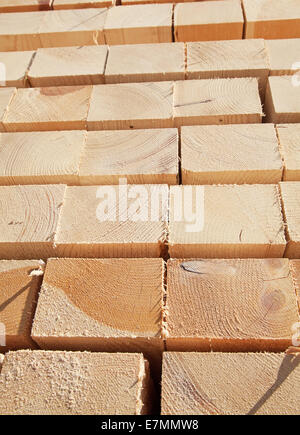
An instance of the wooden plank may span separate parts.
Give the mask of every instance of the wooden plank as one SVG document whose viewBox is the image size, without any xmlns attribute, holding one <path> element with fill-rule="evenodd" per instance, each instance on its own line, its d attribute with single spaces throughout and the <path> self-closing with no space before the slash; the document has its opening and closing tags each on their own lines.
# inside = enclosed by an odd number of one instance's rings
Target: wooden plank
<svg viewBox="0 0 300 435">
<path fill-rule="evenodd" d="M 36 414 L 64 415 L 87 414 L 101 415 L 112 414 L 142 414 L 151 412 L 151 395 L 152 385 L 148 365 L 142 354 L 115 354 L 80 352 L 48 351 L 32 351 L 25 350 L 8 353 L 5 357 L 0 377 L 0 388 L 2 400 L 0 406 L 0 414 Z"/>
<path fill-rule="evenodd" d="M 283 181 L 300 181 L 300 124 L 280 124 L 276 126 L 276 127 L 281 151 L 284 163 L 284 168 Z"/>
<path fill-rule="evenodd" d="M 86 145 L 82 154 L 80 163 L 79 178 L 80 184 L 87 185 L 97 185 L 118 184 L 121 178 L 126 178 L 128 183 L 133 184 L 177 184 L 178 176 L 178 134 L 177 129 L 149 129 L 145 130 L 138 130 L 98 131 L 88 132 Z"/>
<path fill-rule="evenodd" d="M 253 78 L 234 78 L 232 79 L 191 80 L 175 82 L 174 89 L 174 110 L 175 126 L 205 124 L 257 123 L 260 123 L 262 119 L 262 111 L 257 79 Z"/>
<path fill-rule="evenodd" d="M 93 89 L 87 122 L 88 130 L 111 130 L 139 128 L 139 129 L 152 128 L 173 127 L 173 82 L 153 82 L 151 83 L 129 83 L 106 85 L 95 85 Z"/>
<path fill-rule="evenodd" d="M 271 76 L 268 80 L 265 102 L 265 110 L 266 115 L 265 122 L 272 122 L 277 124 L 286 123 L 300 123 L 300 86 L 296 86 L 291 76 Z"/>
<path fill-rule="evenodd" d="M 0 86 L 15 87 L 24 87 L 28 86 L 27 81 L 27 73 L 35 52 L 33 51 L 22 51 L 17 52 L 0 52 L 0 68 L 2 64 L 5 69 L 5 76 L 3 81 L 0 77 Z"/>
<path fill-rule="evenodd" d="M 79 184 L 79 166 L 81 155 L 86 139 L 86 131 L 52 131 L 50 132 L 6 133 L 0 134 L 0 185 L 29 184 Z"/>
<path fill-rule="evenodd" d="M 5 131 L 13 132 L 20 131 L 25 131 L 66 130 L 81 130 L 86 128 L 86 123 L 88 114 L 91 92 L 92 94 L 92 86 L 65 86 L 61 87 L 51 87 L 23 89 L 18 89 L 13 101 L 9 104 L 9 109 L 4 116 L 3 120 L 3 124 Z"/>
<path fill-rule="evenodd" d="M 264 96 L 267 79 L 269 72 L 269 66 L 268 53 L 265 46 L 265 41 L 261 39 L 254 39 L 252 40 L 212 41 L 198 42 L 187 43 L 187 79 L 194 79 L 232 78 L 245 77 L 256 77 L 259 81 L 261 95 Z"/>
<path fill-rule="evenodd" d="M 242 0 L 245 14 L 245 38 L 252 38 L 279 39 L 288 38 L 300 38 L 300 4 L 298 0 Z"/>
<path fill-rule="evenodd" d="M 184 3 L 176 4 L 174 12 L 175 40 L 180 42 L 197 41 L 243 39 L 243 28 L 244 20 L 240 0 L 227 0 L 225 1 L 211 1 Z"/>
<path fill-rule="evenodd" d="M 0 207 L 1 211 L 0 220 L 0 258 L 5 259 L 31 259 L 47 258 L 54 255 L 54 251 L 53 240 L 57 227 L 60 211 L 64 197 L 65 189 L 65 185 L 46 185 L 42 186 L 30 185 L 28 186 L 0 186 Z"/>
<path fill-rule="evenodd" d="M 18 51 L 35 50 L 42 46 L 39 31 L 40 26 L 44 19 L 52 11 L 38 11 L 36 12 L 8 13 L 0 13 L 0 48 L 1 52 L 6 51 Z"/>
<path fill-rule="evenodd" d="M 50 9 L 50 5 L 52 0 L 1 0 L 0 9 L 0 13 L 13 12 L 20 12 L 37 11 L 48 10 Z"/>
<path fill-rule="evenodd" d="M 145 43 L 151 43 L 172 42 L 172 16 L 173 4 L 150 4 L 148 5 L 136 5 L 110 8 L 107 15 L 104 28 L 106 43 L 110 45 Z"/>
<path fill-rule="evenodd" d="M 155 368 L 160 369 L 161 355 L 164 348 L 164 343 L 161 335 L 162 329 L 162 310 L 164 287 L 164 264 L 162 259 L 52 259 L 48 260 L 45 274 L 32 329 L 32 337 L 42 349 L 83 350 L 106 352 L 142 352 Z"/>
<path fill-rule="evenodd" d="M 289 259 L 246 259 L 226 260 L 220 259 L 202 260 L 168 260 L 168 275 L 166 326 L 166 342 L 167 350 L 174 351 L 217 351 L 228 352 L 251 351 L 283 351 L 292 345 L 292 326 L 300 320 L 292 277 L 289 271 Z"/>
<path fill-rule="evenodd" d="M 54 10 L 63 9 L 74 9 L 93 8 L 102 8 L 112 6 L 113 2 L 112 0 L 53 0 L 53 4 L 52 6 Z"/>
<path fill-rule="evenodd" d="M 276 132 L 273 124 L 238 124 L 240 125 L 208 126 L 199 126 L 181 127 L 181 156 L 182 184 L 268 184 L 277 183 L 282 180 L 283 166 L 282 160 L 279 150 Z"/>
<path fill-rule="evenodd" d="M 108 59 L 105 72 L 105 83 L 142 82 L 161 81 L 184 80 L 185 76 L 185 48 L 183 43 L 162 43 L 160 44 L 138 44 L 114 46 L 110 47 Z"/>
<path fill-rule="evenodd" d="M 294 282 L 294 283 L 296 290 L 296 294 L 298 303 L 299 313 L 300 311 L 300 260 L 291 260 L 290 263 L 290 265 Z M 299 332 L 298 330 L 298 337 L 294 337 L 298 342 L 300 341 L 300 337 Z M 296 331 L 294 327 L 294 332 L 297 333 L 297 329 Z"/>
<path fill-rule="evenodd" d="M 16 94 L 16 88 L 12 87 L 7 87 L 9 88 L 0 88 L 0 132 L 5 130 L 4 129 L 3 120 L 4 118 L 9 105 L 15 96 Z"/>
<path fill-rule="evenodd" d="M 300 68 L 299 62 L 300 62 L 299 56 L 300 48 L 300 38 L 296 39 L 287 39 L 267 40 L 265 41 L 268 52 L 270 65 L 270 75 L 291 75 L 295 74 L 296 70 Z"/>
<path fill-rule="evenodd" d="M 108 50 L 108 46 L 83 46 L 81 47 L 65 47 L 38 49 L 28 74 L 28 78 L 31 86 L 36 87 L 74 85 L 87 85 L 104 83 L 104 73 Z"/>
<path fill-rule="evenodd" d="M 164 352 L 162 386 L 162 415 L 169 415 L 257 415 L 295 415 L 300 413 L 299 400 L 300 370 L 299 359 L 290 355 L 275 353 L 188 353 Z"/>
<path fill-rule="evenodd" d="M 176 258 L 264 258 L 283 257 L 286 245 L 283 222 L 280 203 L 279 190 L 276 185 L 221 185 L 217 186 L 170 186 L 170 195 L 169 237 L 168 242 L 170 256 Z"/>
<path fill-rule="evenodd" d="M 168 212 L 168 185 L 145 185 L 139 186 L 133 185 L 129 186 L 125 184 L 121 186 L 89 186 L 67 187 L 60 223 L 59 229 L 55 237 L 56 257 L 110 257 L 117 258 L 126 257 L 141 258 L 162 256 L 165 249 L 164 243 L 166 239 Z"/>
<path fill-rule="evenodd" d="M 79 46 L 105 44 L 104 33 L 104 24 L 107 14 L 107 8 L 93 8 L 89 9 L 81 9 L 59 10 L 55 10 L 47 12 L 39 28 L 39 36 L 42 44 L 39 47 L 49 48 L 47 47 L 56 47 Z"/>
<path fill-rule="evenodd" d="M 285 253 L 285 257 L 292 258 L 300 258 L 300 182 L 281 182 L 280 185 L 281 194 L 283 202 L 283 208 L 286 225 L 286 229 L 288 238 L 287 248 Z"/>
<path fill-rule="evenodd" d="M 0 285 L 1 289 L 0 296 L 0 304 L 1 306 L 0 319 L 1 324 L 5 326 L 5 346 L 1 342 L 0 351 L 5 352 L 12 349 L 37 348 L 31 337 L 31 329 L 39 291 L 41 284 L 44 267 L 44 262 L 36 260 L 0 260 Z"/>
</svg>

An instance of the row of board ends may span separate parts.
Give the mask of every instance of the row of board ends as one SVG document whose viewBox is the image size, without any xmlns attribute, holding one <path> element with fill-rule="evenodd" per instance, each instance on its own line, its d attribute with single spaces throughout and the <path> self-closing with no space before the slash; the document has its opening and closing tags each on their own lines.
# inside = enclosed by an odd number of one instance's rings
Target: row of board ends
<svg viewBox="0 0 300 435">
<path fill-rule="evenodd" d="M 77 9 L 15 13 L 2 13 L 0 19 L 1 26 L 0 41 L 4 51 L 25 50 L 61 45 L 65 38 L 70 39 L 70 44 L 74 46 L 74 37 L 77 41 L 75 45 L 112 44 L 136 43 L 137 39 L 142 43 L 182 41 L 183 42 L 191 41 L 254 38 L 278 39 L 299 37 L 299 22 L 300 16 L 299 5 L 293 0 L 288 0 L 294 4 L 289 7 L 286 1 L 280 0 L 273 1 L 274 9 L 268 5 L 258 3 L 255 10 L 252 0 L 244 0 L 243 9 L 240 0 L 217 0 L 175 4 L 175 10 L 172 4 L 152 4 L 136 5 L 98 9 Z M 65 24 L 72 21 L 74 25 L 71 29 Z M 28 28 L 27 22 L 31 22 L 31 31 Z M 81 18 L 86 18 L 83 26 Z M 244 7 L 246 22 L 244 19 Z"/>
<path fill-rule="evenodd" d="M 167 82 L 128 83 L 105 85 L 49 87 L 43 88 L 0 88 L 0 131 L 39 131 L 62 130 L 113 130 L 180 127 L 186 125 L 210 125 L 259 123 L 263 121 L 279 124 L 300 122 L 299 88 L 290 76 L 268 77 L 268 81 L 264 109 L 264 115 L 259 91 L 258 80 L 252 77 L 243 78 L 210 79 Z M 132 103 L 128 107 L 128 100 Z"/>
<path fill-rule="evenodd" d="M 4 356 L 0 378 L 0 389 L 2 400 L 0 406 L 0 414 L 51 414 L 144 415 L 159 414 L 159 402 L 161 402 L 161 415 L 298 415 L 300 411 L 299 404 L 299 354 L 269 353 L 212 353 L 164 352 L 162 363 L 161 400 L 155 395 L 147 362 L 141 354 L 112 354 L 77 352 L 24 351 L 9 352 Z M 122 422 L 119 427 L 119 420 L 110 419 L 101 422 L 101 429 L 124 427 L 129 423 Z M 158 419 L 154 422 L 148 421 L 146 426 L 172 427 L 173 422 L 177 429 L 179 424 L 172 420 L 164 421 Z M 198 428 L 200 424 L 196 417 L 181 423 L 186 427 Z M 77 374 L 76 383 L 72 379 L 74 366 Z M 16 399 L 21 391 L 22 399 Z M 22 372 L 22 376 L 15 375 Z"/>
<path fill-rule="evenodd" d="M 81 350 L 103 352 L 144 352 L 156 372 L 164 349 L 171 351 L 237 352 L 248 351 L 283 351 L 292 346 L 299 346 L 300 260 L 282 259 L 169 259 L 165 265 L 163 259 L 91 259 L 51 258 L 45 263 L 40 260 L 0 260 L 0 285 L 6 287 L 0 296 L 2 309 L 0 317 L 1 335 L 1 352 L 20 349 Z M 254 314 L 256 321 L 251 323 Z"/>
<path fill-rule="evenodd" d="M 128 257 L 160 257 L 165 258 L 169 255 L 176 258 L 195 257 L 218 258 L 273 258 L 277 257 L 300 258 L 299 219 L 299 198 L 300 182 L 281 182 L 280 185 L 213 185 L 200 186 L 136 185 L 90 186 L 41 185 L 0 186 L 1 207 L 3 211 L 0 222 L 1 233 L 0 242 L 0 256 L 5 259 L 47 258 L 52 256 L 65 257 Z"/>
</svg>

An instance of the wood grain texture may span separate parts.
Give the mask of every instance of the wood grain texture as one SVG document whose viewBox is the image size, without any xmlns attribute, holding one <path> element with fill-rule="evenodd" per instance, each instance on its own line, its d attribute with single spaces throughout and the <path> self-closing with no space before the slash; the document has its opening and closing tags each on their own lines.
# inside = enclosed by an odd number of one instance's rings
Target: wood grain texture
<svg viewBox="0 0 300 435">
<path fill-rule="evenodd" d="M 265 42 L 269 57 L 270 67 L 270 75 L 292 75 L 296 72 L 293 68 L 293 64 L 300 61 L 299 57 L 300 47 L 300 39 L 298 38 L 296 39 L 284 39 L 266 40 Z"/>
<path fill-rule="evenodd" d="M 283 165 L 278 145 L 274 124 L 238 124 L 240 125 L 208 126 L 199 126 L 181 127 L 181 158 L 182 184 L 268 184 L 277 183 L 282 180 Z"/>
<path fill-rule="evenodd" d="M 290 272 L 288 259 L 284 259 L 188 260 L 168 260 L 168 274 L 166 328 L 166 342 L 167 350 L 190 351 L 270 351 L 286 350 L 292 343 L 292 326 L 300 320 L 293 282 Z"/>
<path fill-rule="evenodd" d="M 178 134 L 177 129 L 148 129 L 146 130 L 125 130 L 93 131 L 87 133 L 87 142 L 81 157 L 79 175 L 80 184 L 85 185 L 118 184 L 120 179 L 125 177 L 128 184 L 177 184 L 178 176 Z"/>
<path fill-rule="evenodd" d="M 200 415 L 299 415 L 300 411 L 299 403 L 300 367 L 300 358 L 296 356 L 277 353 L 188 353 L 164 352 L 162 386 L 162 415 L 169 415 L 191 414 Z"/>
<path fill-rule="evenodd" d="M 48 10 L 50 9 L 50 5 L 52 0 L 1 0 L 0 9 L 0 13 L 13 12 L 22 12 L 37 11 Z"/>
<path fill-rule="evenodd" d="M 300 123 L 300 86 L 295 86 L 291 76 L 270 76 L 268 80 L 264 110 L 266 115 L 265 122 L 272 122 L 277 124 L 286 123 Z"/>
<path fill-rule="evenodd" d="M 286 251 L 285 256 L 289 258 L 300 258 L 300 182 L 281 182 L 280 185 L 281 195 L 283 203 L 283 208 L 284 216 L 287 227 L 288 242 Z"/>
<path fill-rule="evenodd" d="M 37 53 L 29 70 L 28 77 L 31 86 L 34 87 L 74 85 L 87 85 L 104 83 L 104 72 L 108 49 L 106 46 L 83 46 L 81 47 L 65 47 L 41 49 L 37 50 Z"/>
<path fill-rule="evenodd" d="M 298 304 L 299 312 L 300 314 L 300 260 L 291 260 L 290 263 L 291 270 L 294 282 L 294 285 L 296 289 L 296 293 Z M 294 332 L 296 332 L 295 329 Z M 300 337 L 298 337 L 299 338 L 300 340 Z"/>
<path fill-rule="evenodd" d="M 221 40 L 242 39 L 243 35 L 243 25 L 244 21 L 240 0 L 227 0 L 225 1 L 212 1 L 181 3 L 175 5 L 174 16 L 175 41 L 183 42 L 194 41 Z"/>
<path fill-rule="evenodd" d="M 26 51 L 22 52 L 21 51 L 17 52 L 0 52 L 0 63 L 4 64 L 5 68 L 5 81 L 0 78 L 0 86 L 13 87 L 24 87 L 28 86 L 27 81 L 27 73 L 35 51 Z"/>
<path fill-rule="evenodd" d="M 42 46 L 39 30 L 41 24 L 46 15 L 52 11 L 38 11 L 36 12 L 8 13 L 0 13 L 0 46 L 1 51 L 18 51 L 35 50 Z"/>
<path fill-rule="evenodd" d="M 162 43 L 160 44 L 139 44 L 112 46 L 109 50 L 109 54 L 105 72 L 105 83 L 142 82 L 161 81 L 184 80 L 185 76 L 185 49 L 183 43 Z"/>
<path fill-rule="evenodd" d="M 18 89 L 16 94 L 7 111 L 3 119 L 4 130 L 9 132 L 61 130 L 81 130 L 86 128 L 86 122 L 88 114 L 90 99 L 92 91 L 92 86 L 64 86 L 60 87 L 54 87 Z"/>
<path fill-rule="evenodd" d="M 3 123 L 3 120 L 6 113 L 9 105 L 12 101 L 16 94 L 16 88 L 12 87 L 13 88 L 10 87 L 6 88 L 0 88 L 0 132 L 5 130 Z"/>
<path fill-rule="evenodd" d="M 127 83 L 108 85 L 95 85 L 93 89 L 88 117 L 88 130 L 114 130 L 136 128 L 150 128 L 173 127 L 173 82 L 155 82 L 153 83 Z"/>
<path fill-rule="evenodd" d="M 148 185 L 136 186 L 132 189 L 133 185 L 129 186 L 124 185 L 119 191 L 119 186 L 89 186 L 67 187 L 62 213 L 57 234 L 55 235 L 56 253 L 57 257 L 112 257 L 116 258 L 123 257 L 158 257 L 163 254 L 167 231 L 168 185 Z M 151 204 L 154 204 L 155 214 L 151 214 Z"/>
<path fill-rule="evenodd" d="M 108 7 L 112 5 L 112 0 L 53 0 L 53 6 L 52 6 L 54 10 L 65 9 L 75 9 L 94 8 L 101 8 Z"/>
<path fill-rule="evenodd" d="M 164 348 L 162 336 L 162 321 L 164 285 L 164 265 L 162 259 L 156 259 L 52 259 L 48 260 L 45 274 L 32 329 L 32 336 L 42 349 L 83 350 L 110 352 L 143 352 L 146 357 L 157 369 L 161 362 L 161 354 Z"/>
<path fill-rule="evenodd" d="M 152 386 L 147 363 L 141 354 L 115 354 L 80 352 L 25 351 L 8 352 L 5 357 L 0 377 L 0 388 L 2 400 L 0 406 L 1 414 L 69 415 L 84 414 L 102 415 L 111 414 L 142 414 L 151 412 L 151 394 Z"/>
<path fill-rule="evenodd" d="M 153 43 L 172 42 L 172 4 L 150 4 L 148 5 L 135 5 L 119 7 L 114 7 L 109 9 L 105 23 L 104 30 L 106 43 L 110 45 L 145 43 Z"/>
<path fill-rule="evenodd" d="M 53 131 L 49 132 L 9 133 L 4 133 L 0 134 L 0 185 L 29 184 L 79 184 L 79 166 L 81 153 L 85 144 L 86 136 L 86 131 Z"/>
<path fill-rule="evenodd" d="M 6 340 L 5 346 L 0 345 L 0 351 L 3 352 L 13 349 L 31 348 L 32 349 L 37 348 L 31 337 L 31 329 L 39 291 L 41 286 L 44 263 L 37 260 L 10 260 L 0 260 L 0 286 L 1 290 L 0 295 L 0 322 L 5 326 Z"/>
<path fill-rule="evenodd" d="M 201 191 L 198 186 L 170 186 L 169 247 L 170 257 L 182 258 L 264 258 L 283 257 L 286 244 L 278 187 L 274 185 L 221 185 L 217 186 L 204 186 L 203 201 Z M 203 230 L 201 224 L 202 216 L 204 220 Z"/>
<path fill-rule="evenodd" d="M 254 39 L 252 40 L 212 41 L 198 42 L 187 43 L 187 79 L 194 79 L 232 78 L 247 77 L 253 77 L 258 78 L 261 95 L 264 96 L 267 79 L 269 72 L 269 66 L 268 53 L 265 46 L 265 41 L 262 39 Z"/>
<path fill-rule="evenodd" d="M 41 23 L 39 30 L 39 36 L 42 44 L 38 47 L 58 47 L 79 46 L 105 44 L 104 31 L 104 24 L 107 14 L 107 8 L 93 8 L 89 9 L 81 9 L 59 10 L 48 11 Z"/>
<path fill-rule="evenodd" d="M 283 181 L 300 181 L 300 124 L 280 124 L 276 126 L 280 147 L 284 162 L 284 172 Z"/>
<path fill-rule="evenodd" d="M 254 78 L 235 78 L 231 79 L 190 80 L 175 82 L 174 89 L 174 110 L 175 126 L 205 124 L 260 123 L 262 118 L 262 112 L 261 103 L 258 90 L 258 81 Z"/>
<path fill-rule="evenodd" d="M 288 38 L 300 38 L 300 4 L 298 0 L 242 0 L 245 16 L 245 38 L 252 38 L 279 39 Z"/>
<path fill-rule="evenodd" d="M 0 258 L 5 259 L 23 259 L 34 258 L 32 259 L 46 258 L 54 255 L 54 250 L 53 241 L 54 235 L 57 230 L 58 219 L 63 201 L 65 190 L 65 185 L 48 185 L 42 186 L 31 185 L 27 186 L 1 186 L 0 189 Z"/>
</svg>

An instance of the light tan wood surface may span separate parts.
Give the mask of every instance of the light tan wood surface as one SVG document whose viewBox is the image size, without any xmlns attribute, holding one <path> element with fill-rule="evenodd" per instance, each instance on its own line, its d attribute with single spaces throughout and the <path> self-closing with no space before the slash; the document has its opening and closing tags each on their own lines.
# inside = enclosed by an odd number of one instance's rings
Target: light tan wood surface
<svg viewBox="0 0 300 435">
<path fill-rule="evenodd" d="M 15 96 L 17 91 L 16 88 L 10 87 L 6 88 L 0 88 L 0 132 L 5 130 L 3 123 L 4 117 L 7 111 L 9 105 L 12 101 Z"/>
<path fill-rule="evenodd" d="M 218 186 L 187 186 L 170 186 L 169 247 L 169 253 L 172 258 L 264 258 L 283 257 L 286 244 L 278 185 L 220 185 Z"/>
<path fill-rule="evenodd" d="M 300 181 L 300 124 L 280 124 L 276 126 L 280 147 L 284 162 L 284 174 L 283 181 Z"/>
<path fill-rule="evenodd" d="M 288 238 L 288 242 L 286 251 L 285 256 L 289 258 L 300 258 L 300 182 L 281 182 L 280 185 L 281 195 L 283 203 L 283 208 L 284 216 L 287 227 L 286 229 Z"/>
<path fill-rule="evenodd" d="M 91 131 L 87 133 L 87 142 L 81 157 L 79 175 L 80 184 L 85 185 L 118 184 L 120 178 L 125 177 L 128 183 L 133 184 L 177 184 L 178 178 L 178 134 L 177 129 L 149 129 L 145 130 L 125 130 Z"/>
<path fill-rule="evenodd" d="M 79 167 L 80 159 L 86 140 L 86 131 L 52 131 L 50 132 L 6 133 L 0 134 L 0 185 L 29 184 L 79 184 Z"/>
<path fill-rule="evenodd" d="M 0 388 L 2 400 L 0 406 L 0 414 L 32 414 L 61 415 L 92 414 L 96 415 L 117 414 L 142 414 L 151 412 L 151 394 L 152 386 L 147 363 L 141 354 L 115 354 L 80 352 L 27 351 L 27 350 L 6 353 L 0 377 Z"/>
<path fill-rule="evenodd" d="M 245 38 L 252 38 L 279 39 L 288 38 L 300 38 L 300 4 L 298 0 L 242 0 L 245 16 Z"/>
<path fill-rule="evenodd" d="M 162 415 L 180 415 L 184 414 L 207 415 L 296 415 L 300 414 L 299 399 L 300 371 L 299 356 L 276 353 L 186 353 L 168 352 L 164 354 L 162 385 Z"/>
<path fill-rule="evenodd" d="M 174 110 L 175 126 L 205 124 L 257 123 L 261 122 L 262 116 L 262 112 L 261 103 L 258 90 L 258 81 L 254 78 L 236 78 L 230 79 L 225 79 L 189 80 L 175 82 L 174 89 Z"/>
<path fill-rule="evenodd" d="M 107 46 L 84 46 L 80 47 L 57 47 L 37 50 L 37 53 L 30 68 L 28 75 L 29 82 L 32 87 L 75 85 L 87 85 L 104 83 L 104 73 L 108 50 Z"/>
<path fill-rule="evenodd" d="M 297 81 L 297 87 L 291 76 L 270 76 L 268 80 L 264 110 L 266 115 L 265 120 L 267 122 L 272 122 L 277 124 L 282 123 L 300 123 L 300 86 L 298 86 L 298 78 Z"/>
<path fill-rule="evenodd" d="M 0 86 L 15 87 L 24 87 L 28 86 L 27 79 L 27 72 L 34 55 L 35 51 L 26 51 L 22 52 L 21 51 L 17 52 L 0 52 L 0 67 L 2 71 L 3 67 L 1 64 L 4 65 L 5 71 L 5 77 L 0 77 Z"/>
<path fill-rule="evenodd" d="M 286 39 L 266 40 L 265 42 L 269 57 L 270 67 L 270 75 L 291 75 L 300 69 L 300 55 L 299 57 L 300 49 L 300 38 L 295 39 Z"/>
<path fill-rule="evenodd" d="M 130 6 L 116 7 L 109 9 L 104 29 L 105 33 L 105 40 L 108 45 L 130 44 L 143 43 L 153 43 L 172 42 L 172 16 L 173 4 L 168 4 L 131 5 Z"/>
<path fill-rule="evenodd" d="M 3 328 L 4 325 L 5 331 L 5 346 L 2 341 L 0 348 L 1 353 L 12 349 L 33 348 L 37 348 L 30 336 L 33 318 L 35 312 L 37 299 L 41 284 L 44 267 L 44 262 L 37 260 L 0 260 L 0 321 Z"/>
<path fill-rule="evenodd" d="M 115 130 L 124 129 L 173 127 L 173 82 L 158 82 L 150 83 L 127 83 L 108 85 L 95 85 L 93 89 L 88 117 L 88 130 Z"/>
<path fill-rule="evenodd" d="M 160 44 L 138 44 L 111 46 L 109 50 L 109 54 L 105 71 L 105 83 L 142 82 L 161 81 L 184 80 L 185 76 L 185 48 L 183 43 L 162 43 Z"/>
<path fill-rule="evenodd" d="M 3 119 L 3 123 L 5 131 L 15 132 L 30 131 L 67 130 L 81 130 L 86 128 L 86 122 L 88 114 L 90 99 L 92 91 L 92 86 L 62 86 L 60 87 L 30 88 L 31 89 L 18 89 L 16 94 L 7 111 Z"/>
<path fill-rule="evenodd" d="M 270 184 L 279 182 L 282 178 L 283 166 L 278 144 L 274 124 L 240 124 L 238 125 L 210 126 L 197 126 L 181 127 L 181 158 L 182 184 Z"/>
<path fill-rule="evenodd" d="M 1 0 L 0 9 L 0 13 L 11 12 L 23 12 L 34 11 L 49 10 L 51 5 L 52 0 Z"/>
<path fill-rule="evenodd" d="M 250 40 L 214 41 L 196 42 L 187 43 L 187 79 L 194 79 L 232 78 L 245 77 L 256 77 L 259 81 L 261 95 L 264 96 L 267 79 L 269 72 L 269 64 L 268 53 L 265 46 L 265 41 L 262 39 L 252 39 Z"/>
<path fill-rule="evenodd" d="M 233 39 L 242 39 L 243 35 L 243 25 L 244 21 L 240 0 L 227 0 L 225 1 L 210 1 L 183 3 L 175 4 L 174 19 L 175 41 L 185 42 L 190 41 L 224 40 Z"/>
<path fill-rule="evenodd" d="M 54 255 L 54 250 L 53 241 L 57 226 L 65 192 L 65 185 L 47 185 L 43 186 L 30 185 L 26 186 L 0 186 L 0 259 L 44 259 Z"/>
<path fill-rule="evenodd" d="M 104 31 L 104 25 L 107 15 L 107 8 L 92 8 L 88 9 L 80 9 L 58 10 L 48 11 L 44 17 L 39 28 L 39 36 L 42 44 L 38 47 L 58 47 L 79 46 L 105 44 Z"/>
<path fill-rule="evenodd" d="M 164 265 L 162 259 L 48 259 L 45 275 L 32 328 L 32 336 L 42 349 L 83 350 L 110 352 L 143 352 L 148 359 L 159 367 L 161 360 L 161 353 L 164 348 L 162 336 L 162 308 L 164 289 Z"/>
<path fill-rule="evenodd" d="M 190 351 L 272 351 L 285 350 L 292 345 L 293 325 L 300 320 L 294 286 L 290 272 L 288 259 L 238 259 L 230 260 L 216 259 L 183 260 L 168 260 L 167 308 L 166 319 L 166 342 L 167 350 Z"/>
<path fill-rule="evenodd" d="M 63 208 L 58 231 L 55 236 L 56 254 L 60 257 L 112 257 L 116 258 L 123 257 L 158 257 L 163 255 L 165 247 L 164 245 L 167 235 L 168 203 L 168 185 L 145 185 L 139 186 L 133 185 L 129 186 L 123 185 L 123 187 L 117 186 L 89 186 L 67 187 Z"/>
</svg>

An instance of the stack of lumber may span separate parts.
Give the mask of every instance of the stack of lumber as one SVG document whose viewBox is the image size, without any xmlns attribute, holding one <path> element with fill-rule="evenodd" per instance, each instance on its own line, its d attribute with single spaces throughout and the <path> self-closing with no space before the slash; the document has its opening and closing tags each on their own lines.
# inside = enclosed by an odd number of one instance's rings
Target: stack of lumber
<svg viewBox="0 0 300 435">
<path fill-rule="evenodd" d="M 2 0 L 0 7 L 0 397 L 0 414 L 164 414 L 300 414 L 300 141 L 300 0 Z"/>
</svg>

